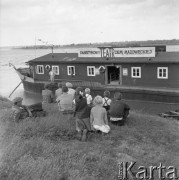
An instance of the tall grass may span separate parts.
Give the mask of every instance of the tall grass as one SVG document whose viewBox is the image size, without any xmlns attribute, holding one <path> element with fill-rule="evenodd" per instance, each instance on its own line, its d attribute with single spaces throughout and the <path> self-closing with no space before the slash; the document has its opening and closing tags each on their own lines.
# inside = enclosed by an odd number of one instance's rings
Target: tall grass
<svg viewBox="0 0 179 180">
<path fill-rule="evenodd" d="M 12 102 L 5 97 L 4 98 L 1 94 L 0 96 L 0 109 L 10 108 L 12 106 Z"/>
<path fill-rule="evenodd" d="M 118 173 L 118 162 L 122 160 L 129 161 L 133 160 L 138 162 L 136 164 L 147 166 L 154 165 L 158 166 L 160 162 L 167 166 L 168 164 L 179 168 L 179 164 L 176 158 L 179 152 L 178 121 L 173 120 L 169 121 L 160 117 L 147 115 L 132 111 L 130 117 L 124 126 L 119 127 L 110 124 L 111 128 L 110 134 L 106 136 L 102 136 L 101 134 L 90 133 L 87 142 L 79 142 L 75 137 L 75 121 L 73 117 L 60 115 L 55 104 L 50 107 L 48 116 L 41 118 L 29 118 L 18 123 L 14 123 L 10 114 L 10 108 L 5 108 L 0 111 L 1 123 L 1 129 L 4 129 L 1 133 L 1 144 L 3 156 L 1 157 L 0 170 L 0 179 L 3 180 L 7 179 L 20 180 L 36 179 L 53 180 L 57 179 L 90 180 L 113 180 L 117 179 Z"/>
</svg>

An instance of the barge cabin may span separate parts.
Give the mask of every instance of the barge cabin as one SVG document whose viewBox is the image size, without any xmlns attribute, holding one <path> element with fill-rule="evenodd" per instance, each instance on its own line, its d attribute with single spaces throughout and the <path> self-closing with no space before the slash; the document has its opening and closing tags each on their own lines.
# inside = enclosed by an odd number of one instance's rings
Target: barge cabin
<svg viewBox="0 0 179 180">
<path fill-rule="evenodd" d="M 120 48 L 107 46 L 109 47 L 89 48 L 79 49 L 78 53 L 51 53 L 34 59 L 27 62 L 29 66 L 29 71 L 28 76 L 31 80 L 31 85 L 25 78 L 23 83 L 26 90 L 34 90 L 33 84 L 43 84 L 49 81 L 49 70 L 52 69 L 55 71 L 55 82 L 72 82 L 75 87 L 80 86 L 85 87 L 89 87 L 98 94 L 103 94 L 100 92 L 106 89 L 113 91 L 122 91 L 126 97 L 130 99 L 152 100 L 172 102 L 179 102 L 179 52 L 167 51 L 167 46 L 145 47 L 136 47 Z M 35 89 L 41 92 L 43 86 L 41 86 L 39 90 L 36 85 Z"/>
</svg>

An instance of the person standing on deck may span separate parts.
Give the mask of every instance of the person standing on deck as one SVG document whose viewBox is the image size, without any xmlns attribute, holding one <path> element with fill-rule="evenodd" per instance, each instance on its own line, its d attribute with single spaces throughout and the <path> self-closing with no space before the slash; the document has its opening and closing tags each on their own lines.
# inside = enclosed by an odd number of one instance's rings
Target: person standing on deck
<svg viewBox="0 0 179 180">
<path fill-rule="evenodd" d="M 51 71 L 49 72 L 50 78 L 50 80 L 53 84 L 54 80 L 56 74 L 54 70 L 55 69 L 51 69 Z"/>
</svg>

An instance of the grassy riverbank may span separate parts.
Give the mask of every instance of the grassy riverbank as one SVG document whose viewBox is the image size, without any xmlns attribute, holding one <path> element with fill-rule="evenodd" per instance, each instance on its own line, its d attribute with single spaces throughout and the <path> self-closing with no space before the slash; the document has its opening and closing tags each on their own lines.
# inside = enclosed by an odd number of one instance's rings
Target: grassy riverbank
<svg viewBox="0 0 179 180">
<path fill-rule="evenodd" d="M 80 142 L 75 139 L 75 126 L 74 119 L 69 119 L 69 120 L 59 117 L 58 110 L 55 106 L 49 107 L 50 112 L 48 116 L 43 118 L 30 118 L 17 124 L 13 122 L 11 114 L 11 103 L 4 98 L 0 98 L 0 139 L 1 147 L 0 152 L 1 156 L 0 163 L 0 180 L 11 179 L 15 180 L 26 179 L 37 179 L 54 180 L 58 179 L 81 180 L 113 180 L 117 179 L 118 173 L 118 162 L 124 160 L 129 162 L 136 161 L 138 165 L 147 167 L 153 165 L 159 166 L 159 162 L 166 166 L 170 166 L 171 165 L 179 168 L 179 162 L 176 157 L 179 157 L 179 148 L 178 121 L 170 119 L 171 120 L 164 119 L 157 116 L 153 116 L 145 114 L 141 114 L 133 111 L 125 126 L 119 127 L 111 125 L 111 133 L 106 136 L 92 133 L 89 135 L 88 142 Z"/>
</svg>

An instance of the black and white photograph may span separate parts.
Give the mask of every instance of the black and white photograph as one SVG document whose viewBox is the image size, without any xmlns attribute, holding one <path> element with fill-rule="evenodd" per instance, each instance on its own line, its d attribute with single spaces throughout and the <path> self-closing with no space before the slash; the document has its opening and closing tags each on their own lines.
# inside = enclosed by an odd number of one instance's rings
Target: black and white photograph
<svg viewBox="0 0 179 180">
<path fill-rule="evenodd" d="M 175 180 L 179 179 L 179 0 L 173 0 L 0 0 L 0 180 Z"/>
</svg>

